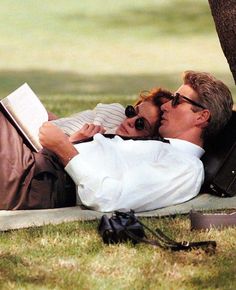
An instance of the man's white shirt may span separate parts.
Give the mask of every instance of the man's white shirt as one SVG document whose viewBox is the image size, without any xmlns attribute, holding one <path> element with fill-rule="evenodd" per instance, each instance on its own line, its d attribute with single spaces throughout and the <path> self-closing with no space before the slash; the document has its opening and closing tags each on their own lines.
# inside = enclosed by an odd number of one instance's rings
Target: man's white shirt
<svg viewBox="0 0 236 290">
<path fill-rule="evenodd" d="M 204 179 L 204 172 L 203 165 L 200 159 L 204 152 L 202 148 L 196 145 L 186 141 L 177 139 L 169 139 L 170 143 L 166 143 L 151 140 L 145 141 L 124 140 L 117 136 L 112 139 L 106 138 L 100 134 L 96 134 L 93 141 L 84 143 L 76 144 L 75 146 L 79 153 L 67 165 L 65 169 L 77 185 L 78 199 L 86 206 L 98 211 L 107 212 L 117 210 L 126 210 L 145 211 L 168 206 L 184 202 L 191 199 L 196 196 L 199 192 Z"/>
</svg>

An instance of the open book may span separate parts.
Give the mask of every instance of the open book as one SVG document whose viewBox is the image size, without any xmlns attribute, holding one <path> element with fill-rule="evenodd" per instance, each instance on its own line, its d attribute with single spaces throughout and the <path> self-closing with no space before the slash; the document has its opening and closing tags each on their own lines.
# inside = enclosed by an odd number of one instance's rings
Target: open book
<svg viewBox="0 0 236 290">
<path fill-rule="evenodd" d="M 25 83 L 9 95 L 0 101 L 1 106 L 5 112 L 8 117 L 12 120 L 16 127 L 23 135 L 35 151 L 39 151 L 42 147 L 39 141 L 38 134 L 42 123 L 48 120 L 48 115 L 46 110 L 42 103 L 29 86 L 29 85 Z"/>
</svg>

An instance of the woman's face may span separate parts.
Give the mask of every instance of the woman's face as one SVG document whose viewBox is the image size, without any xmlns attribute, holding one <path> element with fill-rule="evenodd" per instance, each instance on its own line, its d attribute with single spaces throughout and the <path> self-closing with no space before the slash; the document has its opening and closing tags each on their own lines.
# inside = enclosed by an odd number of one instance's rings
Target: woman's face
<svg viewBox="0 0 236 290">
<path fill-rule="evenodd" d="M 134 107 L 136 114 L 135 116 L 128 118 L 125 119 L 120 125 L 117 129 L 116 132 L 117 135 L 135 137 L 141 137 L 152 136 L 156 128 L 156 124 L 160 121 L 160 112 L 161 112 L 159 108 L 148 101 L 145 101 Z M 139 121 L 139 117 L 143 119 L 142 124 L 143 122 L 144 128 L 141 130 L 136 128 Z"/>
</svg>

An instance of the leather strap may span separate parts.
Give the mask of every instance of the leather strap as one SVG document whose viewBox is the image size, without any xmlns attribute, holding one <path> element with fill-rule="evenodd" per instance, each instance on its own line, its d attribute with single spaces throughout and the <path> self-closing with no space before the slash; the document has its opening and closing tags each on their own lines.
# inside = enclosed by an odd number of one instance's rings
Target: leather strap
<svg viewBox="0 0 236 290">
<path fill-rule="evenodd" d="M 148 227 L 138 219 L 134 215 L 134 213 L 131 213 L 132 217 L 136 219 L 142 226 L 154 235 L 156 239 L 154 240 L 150 240 L 146 238 L 142 238 L 137 236 L 133 233 L 126 229 L 126 234 L 131 238 L 134 240 L 148 244 L 155 245 L 153 246 L 158 246 L 165 249 L 169 249 L 173 251 L 177 251 L 186 250 L 188 251 L 193 249 L 200 248 L 204 249 L 206 253 L 213 254 L 215 253 L 216 246 L 216 242 L 214 241 L 187 242 L 187 241 L 178 242 L 172 239 L 167 236 L 159 229 L 158 228 L 154 231 Z"/>
</svg>

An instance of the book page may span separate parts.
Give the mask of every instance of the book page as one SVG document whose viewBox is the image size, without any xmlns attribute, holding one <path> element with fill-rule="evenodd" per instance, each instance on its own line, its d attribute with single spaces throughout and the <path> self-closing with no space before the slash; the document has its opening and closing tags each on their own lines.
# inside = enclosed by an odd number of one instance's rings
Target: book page
<svg viewBox="0 0 236 290">
<path fill-rule="evenodd" d="M 1 102 L 10 115 L 12 115 L 14 121 L 16 121 L 21 128 L 35 146 L 37 150 L 41 149 L 42 147 L 40 143 L 38 138 L 39 128 L 41 127 L 42 123 L 48 120 L 48 116 L 47 112 L 45 108 L 41 102 L 32 90 L 28 85 L 29 84 L 24 84 L 16 90 L 1 101 Z"/>
</svg>

